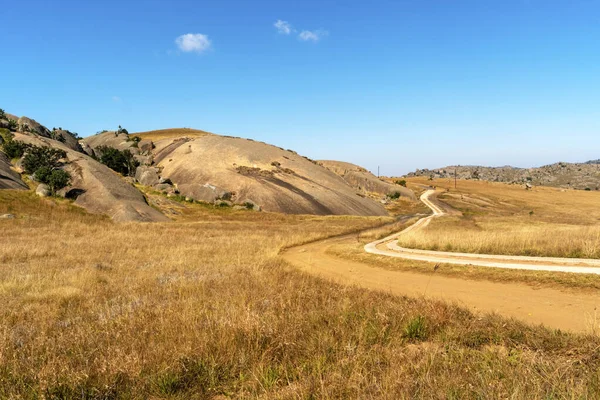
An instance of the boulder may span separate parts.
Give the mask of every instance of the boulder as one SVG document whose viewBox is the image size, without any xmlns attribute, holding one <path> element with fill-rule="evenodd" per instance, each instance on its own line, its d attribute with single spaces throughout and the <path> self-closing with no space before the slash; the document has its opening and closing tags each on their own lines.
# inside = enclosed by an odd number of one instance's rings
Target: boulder
<svg viewBox="0 0 600 400">
<path fill-rule="evenodd" d="M 84 151 L 80 143 L 70 131 L 66 130 L 55 130 L 50 132 L 50 137 L 55 140 L 59 141 L 71 149 L 80 152 Z"/>
<path fill-rule="evenodd" d="M 157 184 L 153 186 L 154 189 L 158 191 L 165 192 L 173 192 L 175 191 L 172 185 L 170 184 L 165 183 L 161 184 Z"/>
<path fill-rule="evenodd" d="M 0 151 L 0 189 L 21 189 L 25 190 L 30 189 L 21 179 L 18 173 L 11 169 L 11 164 L 6 155 Z"/>
<path fill-rule="evenodd" d="M 46 138 L 50 138 L 50 130 L 36 121 L 27 117 L 23 116 L 17 120 L 17 122 L 22 131 L 25 131 L 24 127 L 27 126 L 30 132 L 35 133 Z"/>
<path fill-rule="evenodd" d="M 47 197 L 51 195 L 48 185 L 44 184 L 39 184 L 36 189 L 36 195 L 38 195 L 40 197 Z"/>
<path fill-rule="evenodd" d="M 262 211 L 262 210 L 261 206 L 256 204 L 257 203 L 250 199 L 246 199 L 246 200 L 242 202 L 245 208 L 250 209 L 251 209 L 254 211 Z"/>
<path fill-rule="evenodd" d="M 203 185 L 194 185 L 188 188 L 187 194 L 191 197 L 198 201 L 209 203 L 214 203 L 218 200 L 224 200 L 229 201 L 232 197 L 232 193 L 225 190 L 214 185 L 207 183 Z"/>
<path fill-rule="evenodd" d="M 141 140 L 138 144 L 138 148 L 141 154 L 144 155 L 149 155 L 151 152 L 155 147 L 154 143 L 150 140 L 144 139 L 146 140 Z"/>
<path fill-rule="evenodd" d="M 152 186 L 156 185 L 160 183 L 160 178 L 158 174 L 158 168 L 146 166 L 141 166 L 136 169 L 135 179 L 141 184 L 145 186 Z"/>
</svg>

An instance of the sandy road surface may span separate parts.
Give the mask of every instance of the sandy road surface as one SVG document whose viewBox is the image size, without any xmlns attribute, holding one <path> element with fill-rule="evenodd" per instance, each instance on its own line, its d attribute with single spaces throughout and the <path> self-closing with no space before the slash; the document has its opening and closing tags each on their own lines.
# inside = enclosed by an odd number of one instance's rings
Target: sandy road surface
<svg viewBox="0 0 600 400">
<path fill-rule="evenodd" d="M 596 308 L 600 305 L 600 294 L 570 290 L 564 290 L 548 288 L 535 288 L 524 284 L 512 283 L 501 283 L 454 278 L 434 274 L 433 269 L 419 273 L 394 271 L 376 267 L 356 261 L 342 259 L 326 253 L 331 245 L 356 243 L 356 235 L 346 235 L 288 249 L 281 253 L 283 258 L 301 270 L 339 283 L 401 295 L 430 298 L 454 302 L 477 312 L 494 312 L 534 324 L 543 324 L 549 327 L 578 332 L 590 332 L 600 327 L 600 309 L 597 316 Z M 443 210 L 429 200 L 430 194 L 423 197 L 426 204 L 433 205 L 434 215 L 420 220 L 411 229 L 418 229 L 426 224 L 437 215 L 443 214 Z M 376 248 L 396 238 L 397 234 L 378 242 Z M 469 259 L 468 263 L 461 259 L 461 264 L 475 264 L 475 261 L 486 262 L 480 259 Z M 541 267 L 553 267 L 557 266 L 547 262 Z M 528 266 L 533 265 L 520 261 L 517 265 Z M 583 267 L 589 269 L 594 267 Z"/>
<path fill-rule="evenodd" d="M 366 245 L 364 250 L 369 253 L 393 257 L 436 263 L 466 265 L 473 265 L 486 267 L 516 269 L 577 273 L 600 274 L 600 260 L 568 258 L 535 257 L 519 256 L 493 255 L 432 251 L 412 249 L 400 247 L 397 243 L 398 237 L 411 231 L 425 228 L 433 218 L 437 218 L 446 215 L 444 211 L 429 199 L 436 191 L 428 190 L 421 197 L 421 201 L 427 205 L 434 213 L 430 216 L 421 219 L 416 223 L 403 231 Z"/>
</svg>

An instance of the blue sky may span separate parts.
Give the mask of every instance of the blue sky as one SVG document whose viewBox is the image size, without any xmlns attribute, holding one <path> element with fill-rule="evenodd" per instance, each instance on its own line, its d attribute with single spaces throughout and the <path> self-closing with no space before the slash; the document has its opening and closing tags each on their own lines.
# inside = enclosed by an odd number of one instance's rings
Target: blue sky
<svg viewBox="0 0 600 400">
<path fill-rule="evenodd" d="M 1 43 L 5 56 L 1 64 L 0 107 L 12 113 L 29 116 L 46 125 L 67 128 L 85 136 L 120 124 L 132 131 L 174 127 L 190 127 L 259 140 L 295 150 L 313 159 L 337 159 L 353 162 L 388 175 L 405 173 L 415 169 L 460 164 L 535 166 L 558 161 L 583 161 L 600 156 L 600 2 L 588 0 L 555 1 L 547 0 L 461 1 L 314 0 L 110 1 L 22 1 L 3 2 Z"/>
</svg>

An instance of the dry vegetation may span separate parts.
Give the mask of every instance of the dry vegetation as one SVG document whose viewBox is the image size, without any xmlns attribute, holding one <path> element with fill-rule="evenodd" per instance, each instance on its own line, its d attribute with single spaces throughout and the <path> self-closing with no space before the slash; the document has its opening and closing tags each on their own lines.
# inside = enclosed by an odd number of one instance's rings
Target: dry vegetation
<svg viewBox="0 0 600 400">
<path fill-rule="evenodd" d="M 287 216 L 178 204 L 154 197 L 154 205 L 170 210 L 178 222 L 169 224 L 115 224 L 102 217 L 90 215 L 64 201 L 38 199 L 30 193 L 0 190 L 0 212 L 17 214 L 17 220 L 0 220 L 0 380 L 0 398 L 282 398 L 597 398 L 600 393 L 600 339 L 530 327 L 492 315 L 478 316 L 452 305 L 418 299 L 407 299 L 331 284 L 288 268 L 276 255 L 283 246 L 379 224 L 389 219 Z"/>
<path fill-rule="evenodd" d="M 137 136 L 142 139 L 146 139 L 155 141 L 163 139 L 168 139 L 182 137 L 184 136 L 193 138 L 196 137 L 200 137 L 208 135 L 212 133 L 204 131 L 195 129 L 187 128 L 173 128 L 171 129 L 166 129 L 150 131 L 132 133 L 131 136 Z"/>
<path fill-rule="evenodd" d="M 421 181 L 447 190 L 438 198 L 463 213 L 460 215 L 436 219 L 425 229 L 414 231 L 399 238 L 399 244 L 404 247 L 488 254 L 500 254 L 588 258 L 600 258 L 600 193 L 594 192 L 537 187 L 531 190 L 525 190 L 523 186 L 477 181 L 459 181 L 458 189 L 454 189 L 453 182 L 439 179 L 434 181 Z M 411 182 L 422 182 L 414 178 Z"/>
</svg>

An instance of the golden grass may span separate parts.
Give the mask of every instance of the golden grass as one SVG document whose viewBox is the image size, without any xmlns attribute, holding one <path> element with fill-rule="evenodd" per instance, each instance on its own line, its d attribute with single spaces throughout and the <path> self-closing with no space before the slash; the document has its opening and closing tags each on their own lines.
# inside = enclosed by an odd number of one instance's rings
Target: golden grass
<svg viewBox="0 0 600 400">
<path fill-rule="evenodd" d="M 593 258 L 600 258 L 600 193 L 539 187 L 528 191 L 521 186 L 475 181 L 459 181 L 458 189 L 454 189 L 453 183 L 446 180 L 426 181 L 446 190 L 438 198 L 463 214 L 435 219 L 426 229 L 413 231 L 399 238 L 399 245 L 406 247 L 436 250 L 491 254 Z"/>
<path fill-rule="evenodd" d="M 458 307 L 426 300 L 402 298 L 335 285 L 288 268 L 276 254 L 283 246 L 378 224 L 389 219 L 367 218 L 291 216 L 216 209 L 191 204 L 182 209 L 169 203 L 157 205 L 177 209 L 179 222 L 164 224 L 115 224 L 103 217 L 89 215 L 65 201 L 39 199 L 27 192 L 0 191 L 0 213 L 16 213 L 17 220 L 0 220 L 0 376 L 0 398 L 214 398 L 253 398 L 276 399 L 301 398 L 597 398 L 600 391 L 600 339 L 534 328 L 492 315 L 474 315 Z"/>
<path fill-rule="evenodd" d="M 132 133 L 131 136 L 137 136 L 142 139 L 146 139 L 155 141 L 163 139 L 177 138 L 186 136 L 194 138 L 197 137 L 202 137 L 208 135 L 212 135 L 212 133 L 200 130 L 193 129 L 189 128 L 172 128 L 170 129 L 166 129 L 150 131 Z"/>
</svg>

